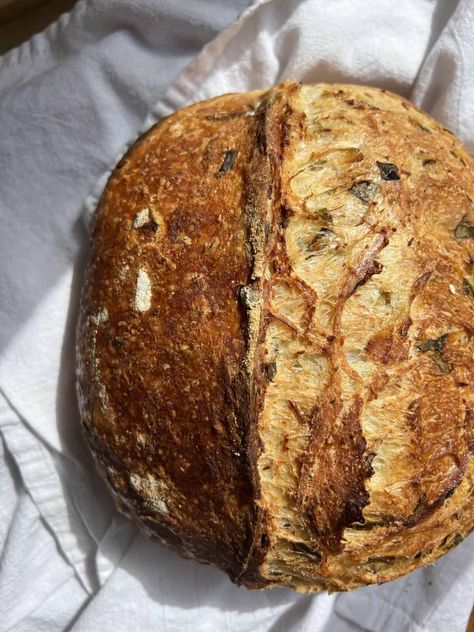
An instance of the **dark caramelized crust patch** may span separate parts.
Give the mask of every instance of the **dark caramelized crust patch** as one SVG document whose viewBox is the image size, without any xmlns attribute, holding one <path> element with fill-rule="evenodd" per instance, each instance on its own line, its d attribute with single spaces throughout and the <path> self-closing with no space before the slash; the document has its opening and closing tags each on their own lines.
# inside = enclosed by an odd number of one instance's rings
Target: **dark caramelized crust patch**
<svg viewBox="0 0 474 632">
<path fill-rule="evenodd" d="M 100 204 L 93 231 L 93 250 L 87 276 L 79 334 L 80 384 L 84 424 L 100 465 L 122 503 L 146 525 L 149 532 L 203 560 L 215 563 L 237 576 L 247 553 L 255 517 L 254 494 L 246 456 L 249 413 L 249 379 L 242 379 L 241 367 L 246 350 L 245 316 L 237 301 L 238 289 L 248 281 L 252 264 L 247 249 L 246 191 L 248 186 L 247 162 L 253 145 L 254 110 L 258 95 L 238 95 L 200 104 L 168 118 L 148 132 L 123 159 L 110 180 Z"/>
</svg>

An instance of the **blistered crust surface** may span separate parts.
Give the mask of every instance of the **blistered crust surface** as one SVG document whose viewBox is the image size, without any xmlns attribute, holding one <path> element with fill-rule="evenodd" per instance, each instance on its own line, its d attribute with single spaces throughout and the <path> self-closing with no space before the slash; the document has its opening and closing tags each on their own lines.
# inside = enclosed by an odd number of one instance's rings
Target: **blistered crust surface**
<svg viewBox="0 0 474 632">
<path fill-rule="evenodd" d="M 237 576 L 247 552 L 254 516 L 253 492 L 246 457 L 248 402 L 248 380 L 243 379 L 241 367 L 246 351 L 245 332 L 246 313 L 236 298 L 250 276 L 246 211 L 247 163 L 252 146 L 253 112 L 257 95 L 237 95 L 220 98 L 185 109 L 154 127 L 128 153 L 112 175 L 99 206 L 93 232 L 93 249 L 86 279 L 79 330 L 79 390 L 85 430 L 103 472 L 116 494 L 120 506 L 155 536 L 204 561 L 213 562 Z"/>
</svg>

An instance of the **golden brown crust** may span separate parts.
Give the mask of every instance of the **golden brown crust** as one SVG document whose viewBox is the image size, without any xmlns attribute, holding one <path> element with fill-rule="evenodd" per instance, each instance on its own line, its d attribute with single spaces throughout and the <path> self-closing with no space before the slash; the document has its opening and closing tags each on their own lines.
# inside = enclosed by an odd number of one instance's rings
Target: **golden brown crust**
<svg viewBox="0 0 474 632">
<path fill-rule="evenodd" d="M 218 564 L 233 575 L 238 575 L 247 552 L 255 515 L 252 486 L 245 455 L 249 409 L 248 379 L 242 379 L 241 365 L 246 351 L 243 309 L 236 300 L 237 292 L 249 280 L 251 264 L 246 248 L 245 196 L 254 107 L 258 95 L 236 95 L 197 105 L 166 119 L 145 135 L 118 165 L 102 198 L 93 229 L 93 249 L 84 292 L 79 330 L 80 394 L 85 430 L 103 471 L 119 500 L 150 532 L 198 559 Z"/>
<path fill-rule="evenodd" d="M 404 99 L 384 91 L 358 86 L 284 83 L 269 91 L 220 97 L 182 110 L 153 128 L 129 152 L 110 179 L 98 209 L 78 331 L 79 391 L 85 431 L 100 467 L 123 508 L 151 533 L 189 556 L 221 566 L 235 580 L 251 587 L 285 585 L 300 590 L 343 590 L 392 579 L 438 558 L 474 528 L 474 288 L 474 162 L 456 138 Z"/>
</svg>

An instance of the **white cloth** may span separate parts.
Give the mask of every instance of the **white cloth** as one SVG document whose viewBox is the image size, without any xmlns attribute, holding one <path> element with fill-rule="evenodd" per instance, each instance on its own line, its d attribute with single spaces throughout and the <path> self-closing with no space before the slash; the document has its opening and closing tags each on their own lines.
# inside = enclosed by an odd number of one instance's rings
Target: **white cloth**
<svg viewBox="0 0 474 632">
<path fill-rule="evenodd" d="M 140 535 L 113 507 L 108 494 L 95 473 L 81 436 L 74 390 L 74 330 L 87 238 L 82 212 L 86 196 L 91 209 L 107 171 L 142 127 L 186 103 L 224 92 L 267 86 L 285 78 L 313 81 L 344 81 L 383 86 L 413 99 L 474 147 L 474 37 L 474 3 L 470 0 L 266 0 L 255 5 L 225 31 L 218 35 L 166 90 L 175 76 L 244 6 L 246 1 L 190 0 L 81 0 L 70 14 L 26 44 L 0 58 L 0 382 L 0 631 L 190 630 L 346 632 L 350 630 L 464 632 L 472 602 L 474 536 L 434 565 L 389 584 L 340 595 L 297 595 L 285 590 L 250 592 L 234 587 L 220 571 L 185 560 Z"/>
</svg>

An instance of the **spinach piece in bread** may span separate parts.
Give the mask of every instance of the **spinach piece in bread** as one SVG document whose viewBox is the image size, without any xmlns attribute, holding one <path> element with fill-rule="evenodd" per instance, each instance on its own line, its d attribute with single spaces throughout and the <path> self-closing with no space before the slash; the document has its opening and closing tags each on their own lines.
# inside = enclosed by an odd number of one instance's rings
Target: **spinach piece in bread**
<svg viewBox="0 0 474 632">
<path fill-rule="evenodd" d="M 381 175 L 382 179 L 387 180 L 400 180 L 400 176 L 396 165 L 392 163 L 376 161 Z"/>
</svg>

